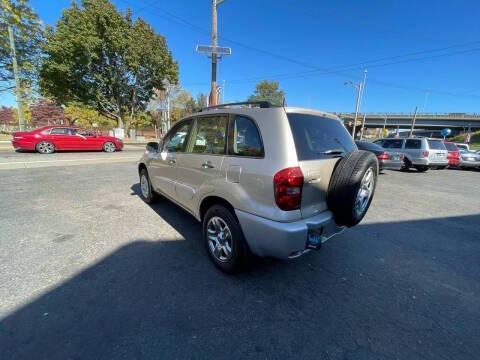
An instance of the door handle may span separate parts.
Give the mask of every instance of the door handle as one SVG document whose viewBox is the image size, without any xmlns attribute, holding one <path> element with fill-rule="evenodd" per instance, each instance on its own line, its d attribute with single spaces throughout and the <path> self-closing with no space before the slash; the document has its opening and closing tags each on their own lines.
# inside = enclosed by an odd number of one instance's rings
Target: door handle
<svg viewBox="0 0 480 360">
<path fill-rule="evenodd" d="M 206 169 L 210 169 L 216 167 L 209 161 L 204 162 L 201 166 L 202 168 Z"/>
<path fill-rule="evenodd" d="M 171 165 L 177 164 L 176 163 L 176 159 L 171 159 L 167 162 Z"/>
</svg>

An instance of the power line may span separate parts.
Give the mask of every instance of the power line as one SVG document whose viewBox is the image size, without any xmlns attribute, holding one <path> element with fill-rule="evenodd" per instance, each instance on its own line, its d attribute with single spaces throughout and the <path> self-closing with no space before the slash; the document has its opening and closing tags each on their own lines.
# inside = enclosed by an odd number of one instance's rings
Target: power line
<svg viewBox="0 0 480 360">
<path fill-rule="evenodd" d="M 284 79 L 290 79 L 299 78 L 316 74 L 323 75 L 332 75 L 350 79 L 358 80 L 359 77 L 351 74 L 347 74 L 346 71 L 361 70 L 368 65 L 368 68 L 377 67 L 381 67 L 403 63 L 419 61 L 423 60 L 473 52 L 480 50 L 480 48 L 476 48 L 425 57 L 401 60 L 393 62 L 378 64 L 374 63 L 387 60 L 407 57 L 452 49 L 480 43 L 480 41 L 475 41 L 464 43 L 451 45 L 446 47 L 430 49 L 409 53 L 365 61 L 348 65 L 327 68 L 321 67 L 271 52 L 267 50 L 254 47 L 224 36 L 220 37 L 229 43 L 254 51 L 259 52 L 272 57 L 288 62 L 312 69 L 313 70 L 293 73 L 286 73 L 267 76 L 230 80 L 229 83 L 247 83 L 267 78 Z M 165 19 L 189 28 L 195 32 L 201 32 L 209 35 L 209 31 L 195 24 L 159 7 L 153 3 L 147 3 L 142 9 L 142 11 L 149 7 L 157 9 L 168 16 L 159 16 Z M 428 91 L 438 94 L 459 97 L 480 98 L 480 96 L 469 96 L 448 92 L 429 89 L 406 86 L 371 79 L 372 83 L 382 86 L 406 90 L 420 91 L 423 92 Z M 193 83 L 189 84 L 184 84 L 189 86 L 198 85 L 204 85 L 207 83 Z M 135 5 L 128 1 L 124 0 L 119 0 L 129 5 Z M 364 65 L 361 67 L 357 66 Z"/>
</svg>

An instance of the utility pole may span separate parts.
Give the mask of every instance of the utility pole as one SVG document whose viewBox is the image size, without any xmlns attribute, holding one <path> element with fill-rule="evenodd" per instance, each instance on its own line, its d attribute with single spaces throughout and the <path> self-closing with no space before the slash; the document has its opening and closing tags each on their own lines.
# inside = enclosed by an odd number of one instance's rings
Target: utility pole
<svg viewBox="0 0 480 360">
<path fill-rule="evenodd" d="M 352 138 L 355 139 L 356 124 L 360 107 L 361 102 L 363 97 L 364 88 L 365 88 L 367 74 L 367 70 L 364 71 L 364 76 L 363 81 L 357 84 L 354 84 L 351 80 L 343 84 L 346 85 L 350 85 L 354 86 L 357 90 L 356 106 L 354 120 L 352 128 Z"/>
<path fill-rule="evenodd" d="M 210 106 L 214 106 L 218 104 L 218 100 L 216 80 L 217 76 L 217 50 L 216 52 L 217 44 L 217 0 L 213 0 L 212 9 L 212 36 L 211 34 L 212 42 L 212 46 L 213 50 L 211 56 L 212 61 L 211 76 L 211 89 L 209 103 Z"/>
<path fill-rule="evenodd" d="M 412 121 L 411 129 L 410 131 L 410 135 L 408 136 L 412 137 L 413 135 L 413 133 L 415 125 L 418 109 L 418 106 L 416 106 L 414 114 Z"/>
<path fill-rule="evenodd" d="M 9 37 L 11 52 L 13 68 L 15 84 L 15 88 L 17 104 L 18 112 L 19 128 L 20 132 L 24 130 L 24 126 L 23 109 L 21 97 L 21 92 L 20 81 L 18 73 L 18 67 L 16 54 L 14 38 L 13 29 L 11 25 L 8 25 L 8 29 Z"/>
<path fill-rule="evenodd" d="M 364 129 L 366 117 L 366 113 L 365 112 L 362 120 L 362 123 L 360 135 L 360 140 L 362 140 L 363 139 Z"/>
<path fill-rule="evenodd" d="M 353 124 L 352 129 L 352 138 L 355 139 L 355 133 L 357 120 L 360 106 L 361 96 L 362 91 L 363 83 L 359 83 L 356 87 L 357 87 L 357 93 L 356 106 Z"/>
</svg>

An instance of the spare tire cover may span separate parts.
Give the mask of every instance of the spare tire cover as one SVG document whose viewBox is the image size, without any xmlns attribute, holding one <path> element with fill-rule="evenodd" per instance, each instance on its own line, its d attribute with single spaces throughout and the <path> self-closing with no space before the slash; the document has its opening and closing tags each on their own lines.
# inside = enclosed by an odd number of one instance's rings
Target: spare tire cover
<svg viewBox="0 0 480 360">
<path fill-rule="evenodd" d="M 367 212 L 373 198 L 376 186 L 378 171 L 378 161 L 373 153 L 366 151 L 355 151 L 348 154 L 338 162 L 330 181 L 327 196 L 327 202 L 329 208 L 335 216 L 335 220 L 338 225 L 350 227 L 359 223 L 363 218 Z"/>
</svg>

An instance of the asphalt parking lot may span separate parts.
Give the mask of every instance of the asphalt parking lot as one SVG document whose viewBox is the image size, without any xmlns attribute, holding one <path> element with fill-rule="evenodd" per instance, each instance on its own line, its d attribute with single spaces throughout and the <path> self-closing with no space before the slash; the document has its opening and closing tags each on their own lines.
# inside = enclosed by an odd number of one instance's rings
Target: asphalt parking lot
<svg viewBox="0 0 480 360">
<path fill-rule="evenodd" d="M 211 264 L 201 244 L 200 226 L 194 219 L 165 200 L 151 207 L 140 200 L 135 162 L 0 170 L 0 346 L 2 359 L 63 359 L 248 358 L 371 359 L 476 359 L 480 351 L 480 172 L 443 170 L 424 173 L 387 171 L 381 177 L 371 209 L 362 223 L 326 243 L 321 250 L 291 261 L 266 260 L 250 271 L 237 276 L 223 275 Z"/>
</svg>

